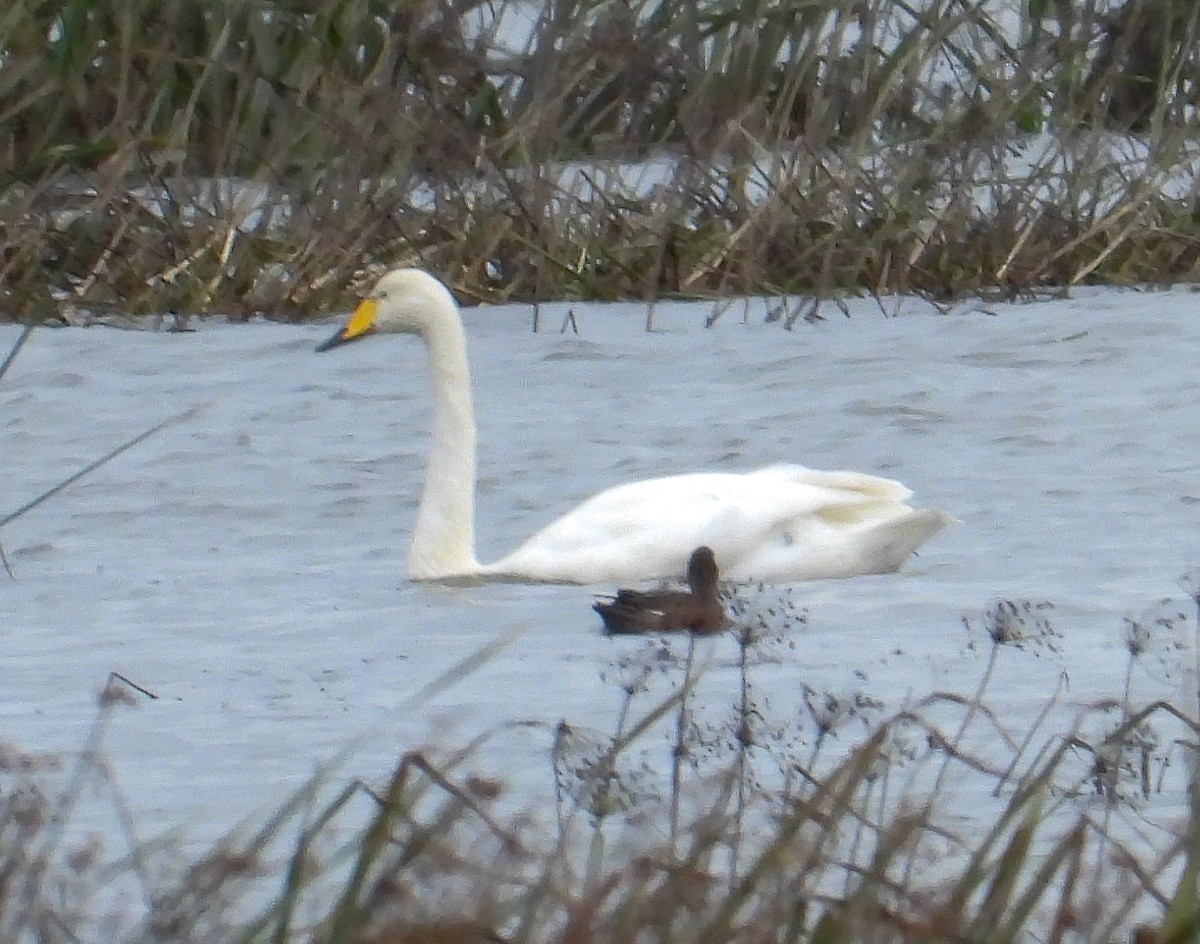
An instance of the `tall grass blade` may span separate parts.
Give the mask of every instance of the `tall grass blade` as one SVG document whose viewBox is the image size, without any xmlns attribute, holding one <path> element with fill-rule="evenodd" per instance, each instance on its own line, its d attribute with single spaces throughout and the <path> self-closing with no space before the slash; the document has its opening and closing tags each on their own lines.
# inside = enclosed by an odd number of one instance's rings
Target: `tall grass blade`
<svg viewBox="0 0 1200 944">
<path fill-rule="evenodd" d="M 437 676 L 404 701 L 404 707 L 410 707 L 430 699 L 453 686 L 482 666 L 527 631 L 527 627 L 516 625 L 497 635 Z"/>
<path fill-rule="evenodd" d="M 90 463 L 26 503 L 0 520 L 0 528 L 4 527 L 40 505 L 47 500 L 123 453 L 145 441 L 165 429 L 192 417 L 206 407 L 199 406 L 191 408 L 164 420 L 118 446 L 98 459 Z"/>
<path fill-rule="evenodd" d="M 1 380 L 15 359 L 18 353 L 33 332 L 35 325 L 26 325 L 22 330 L 3 362 L 0 365 L 0 378 Z"/>
</svg>

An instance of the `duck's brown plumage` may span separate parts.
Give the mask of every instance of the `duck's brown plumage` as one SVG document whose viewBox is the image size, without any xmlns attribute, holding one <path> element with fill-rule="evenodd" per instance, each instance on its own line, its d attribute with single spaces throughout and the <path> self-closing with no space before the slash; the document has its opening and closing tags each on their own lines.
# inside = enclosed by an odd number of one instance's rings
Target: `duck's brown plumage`
<svg viewBox="0 0 1200 944">
<path fill-rule="evenodd" d="M 597 600 L 592 606 L 602 618 L 606 634 L 634 634 L 669 631 L 688 631 L 699 634 L 715 633 L 725 628 L 728 622 L 717 588 L 719 573 L 712 549 L 701 546 L 690 555 L 687 572 L 688 592 L 646 592 L 619 588 L 615 597 Z"/>
</svg>

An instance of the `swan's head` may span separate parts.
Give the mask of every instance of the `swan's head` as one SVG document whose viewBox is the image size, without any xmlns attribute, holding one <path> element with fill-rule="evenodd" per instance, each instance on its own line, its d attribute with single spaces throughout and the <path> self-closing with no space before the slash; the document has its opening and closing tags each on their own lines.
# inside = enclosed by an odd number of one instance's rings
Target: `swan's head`
<svg viewBox="0 0 1200 944">
<path fill-rule="evenodd" d="M 331 337 L 315 349 L 320 352 L 377 332 L 427 334 L 432 326 L 449 318 L 457 318 L 457 306 L 446 287 L 429 273 L 415 269 L 396 269 L 382 276 L 372 290 L 358 305 L 345 324 Z"/>
<path fill-rule="evenodd" d="M 692 593 L 698 595 L 709 594 L 715 591 L 719 576 L 718 569 L 713 551 L 708 546 L 700 546 L 694 550 L 689 559 L 687 570 L 687 582 Z"/>
</svg>

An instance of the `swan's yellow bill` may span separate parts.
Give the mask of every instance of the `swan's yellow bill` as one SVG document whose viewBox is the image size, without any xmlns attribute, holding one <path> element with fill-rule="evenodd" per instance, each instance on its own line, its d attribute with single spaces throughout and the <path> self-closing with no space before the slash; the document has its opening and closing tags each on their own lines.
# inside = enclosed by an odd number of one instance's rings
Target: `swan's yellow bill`
<svg viewBox="0 0 1200 944">
<path fill-rule="evenodd" d="M 375 329 L 378 307 L 378 302 L 372 297 L 361 301 L 349 318 L 344 326 L 331 337 L 316 348 L 316 352 L 321 352 L 363 336 Z"/>
</svg>

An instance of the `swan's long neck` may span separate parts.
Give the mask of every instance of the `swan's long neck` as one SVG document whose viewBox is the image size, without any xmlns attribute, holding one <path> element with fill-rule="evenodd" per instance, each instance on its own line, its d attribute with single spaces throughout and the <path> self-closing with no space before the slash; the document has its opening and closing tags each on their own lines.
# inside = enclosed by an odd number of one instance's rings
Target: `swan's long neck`
<svg viewBox="0 0 1200 944">
<path fill-rule="evenodd" d="M 456 316 L 438 322 L 430 327 L 425 336 L 429 352 L 433 395 L 432 440 L 424 487 L 409 555 L 409 576 L 414 579 L 435 579 L 473 574 L 480 568 L 475 555 L 474 524 L 476 437 L 465 338 L 460 319 Z"/>
</svg>

